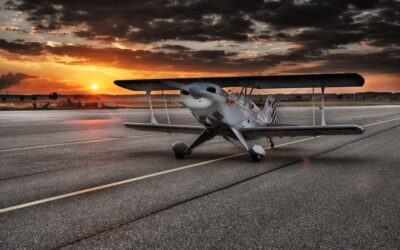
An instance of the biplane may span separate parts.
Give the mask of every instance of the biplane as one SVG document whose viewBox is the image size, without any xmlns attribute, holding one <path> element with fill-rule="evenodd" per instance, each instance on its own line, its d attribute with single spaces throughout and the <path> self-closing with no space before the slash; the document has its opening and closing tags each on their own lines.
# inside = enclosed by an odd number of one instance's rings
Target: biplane
<svg viewBox="0 0 400 250">
<path fill-rule="evenodd" d="M 221 136 L 228 140 L 237 140 L 253 161 L 260 161 L 265 155 L 265 149 L 260 145 L 248 142 L 260 138 L 266 138 L 273 148 L 274 144 L 273 137 L 291 136 L 348 135 L 362 134 L 365 129 L 356 125 L 327 125 L 325 119 L 324 94 L 325 88 L 334 87 L 361 87 L 364 83 L 363 77 L 355 73 L 341 73 L 336 74 L 279 75 L 272 76 L 209 77 L 197 78 L 118 80 L 114 81 L 116 85 L 134 91 L 145 91 L 148 97 L 151 119 L 151 123 L 135 123 L 125 122 L 124 126 L 139 130 L 173 133 L 179 133 L 198 134 L 197 138 L 189 144 L 178 141 L 172 144 L 172 149 L 177 159 L 182 159 L 187 155 L 191 154 L 195 148 L 217 136 Z M 315 88 L 321 88 L 321 123 L 306 126 L 281 124 L 277 123 L 276 108 L 276 101 L 273 95 L 267 95 L 264 107 L 260 108 L 250 99 L 254 89 L 276 89 L 280 88 L 312 88 L 313 92 Z M 182 104 L 189 109 L 200 125 L 196 126 L 169 124 L 159 124 L 154 115 L 151 98 L 151 91 L 164 91 L 166 90 L 179 90 Z M 224 89 L 234 87 L 241 87 L 240 93 L 231 94 Z"/>
</svg>

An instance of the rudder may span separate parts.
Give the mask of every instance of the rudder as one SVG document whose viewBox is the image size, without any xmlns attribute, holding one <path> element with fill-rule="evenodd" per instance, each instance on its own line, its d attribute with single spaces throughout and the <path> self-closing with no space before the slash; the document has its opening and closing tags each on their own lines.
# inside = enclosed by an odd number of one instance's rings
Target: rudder
<svg viewBox="0 0 400 250">
<path fill-rule="evenodd" d="M 274 97 L 275 96 L 269 95 L 268 94 L 264 108 L 264 111 L 263 109 L 268 124 L 276 124 L 277 120 L 276 115 L 276 101 Z"/>
</svg>

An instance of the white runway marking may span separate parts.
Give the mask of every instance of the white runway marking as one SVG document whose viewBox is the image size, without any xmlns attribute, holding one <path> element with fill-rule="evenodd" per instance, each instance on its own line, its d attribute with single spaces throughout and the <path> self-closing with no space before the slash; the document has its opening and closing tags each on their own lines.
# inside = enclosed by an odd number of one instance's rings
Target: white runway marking
<svg viewBox="0 0 400 250">
<path fill-rule="evenodd" d="M 8 152 L 25 150 L 36 149 L 53 147 L 62 146 L 91 143 L 98 142 L 111 141 L 120 139 L 125 138 L 137 138 L 149 136 L 160 135 L 164 135 L 162 134 L 149 134 L 147 135 L 140 135 L 125 137 L 120 137 L 106 138 L 89 140 L 73 142 L 60 143 L 50 144 L 41 145 L 24 147 L 5 149 L 0 149 L 0 152 Z M 400 120 L 400 118 L 396 118 L 390 120 L 382 121 L 362 126 L 366 127 L 388 122 L 393 121 Z"/>
<path fill-rule="evenodd" d="M 396 118 L 388 120 L 387 120 L 373 123 L 361 126 L 363 127 L 367 127 L 376 125 L 389 122 L 393 121 L 400 120 L 400 118 Z"/>
<path fill-rule="evenodd" d="M 61 146 L 73 145 L 80 144 L 84 144 L 98 142 L 111 141 L 126 138 L 137 138 L 151 136 L 159 135 L 159 136 L 164 134 L 148 134 L 146 135 L 137 135 L 125 137 L 115 137 L 109 138 L 95 139 L 82 141 L 72 142 L 61 143 L 51 144 L 32 146 L 15 148 L 5 149 L 0 149 L 0 152 L 6 152 L 17 151 L 35 149 L 45 148 Z"/>
<path fill-rule="evenodd" d="M 94 187 L 56 196 L 38 200 L 0 209 L 0 214 L 3 213 L 23 208 L 45 203 L 57 200 L 75 196 L 82 194 L 104 189 L 125 184 L 154 177 L 163 175 L 188 169 L 206 165 L 212 163 L 236 157 L 246 154 L 247 153 L 240 153 L 238 154 L 232 155 L 215 159 L 197 163 L 176 168 L 154 173 L 147 175 L 124 180 Z M 321 137 L 320 135 L 316 137 L 310 137 L 303 139 L 277 145 L 274 147 L 281 147 L 310 140 Z M 393 121 L 400 120 L 400 118 L 392 119 L 368 124 L 362 126 L 367 127 Z M 264 149 L 271 149 L 268 147 Z"/>
<path fill-rule="evenodd" d="M 206 161 L 180 167 L 159 172 L 154 173 L 147 175 L 133 178 L 121 181 L 111 183 L 90 188 L 85 189 L 78 191 L 51 197 L 34 201 L 18 205 L 0 209 L 0 214 L 10 211 L 32 206 L 57 200 L 78 195 L 91 192 L 108 188 L 145 179 L 170 173 L 180 171 L 191 168 L 197 167 L 231 158 L 238 157 L 247 153 L 240 153 L 238 154 L 232 155 Z M 303 139 L 274 146 L 276 147 L 282 147 L 288 145 L 297 143 L 313 139 L 316 139 L 313 137 Z M 269 147 L 265 149 L 271 149 Z"/>
</svg>

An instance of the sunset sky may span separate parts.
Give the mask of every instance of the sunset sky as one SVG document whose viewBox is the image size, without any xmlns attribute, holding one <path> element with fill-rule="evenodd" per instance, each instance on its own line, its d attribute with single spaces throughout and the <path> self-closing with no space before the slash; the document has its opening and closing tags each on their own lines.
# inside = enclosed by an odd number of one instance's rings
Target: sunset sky
<svg viewBox="0 0 400 250">
<path fill-rule="evenodd" d="M 400 93 L 400 1 L 396 0 L 333 0 L 329 1 L 303 0 L 284 1 L 254 0 L 243 1 L 233 0 L 172 0 L 168 1 L 156 0 L 143 1 L 101 0 L 92 1 L 72 0 L 0 0 L 0 93 L 31 94 L 57 92 L 61 94 L 86 93 L 128 94 L 132 93 L 113 85 L 115 79 L 212 76 L 255 75 L 343 72 L 356 72 L 362 74 L 366 80 L 364 88 L 345 89 L 340 92 L 388 91 Z M 97 90 L 91 85 L 98 85 Z"/>
</svg>

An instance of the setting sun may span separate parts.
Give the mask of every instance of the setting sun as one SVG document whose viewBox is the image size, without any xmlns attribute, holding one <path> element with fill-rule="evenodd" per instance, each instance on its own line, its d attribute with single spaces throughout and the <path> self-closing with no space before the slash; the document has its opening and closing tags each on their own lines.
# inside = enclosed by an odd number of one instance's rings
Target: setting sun
<svg viewBox="0 0 400 250">
<path fill-rule="evenodd" d="M 96 84 L 92 84 L 90 88 L 92 89 L 90 90 L 98 90 L 98 85 Z"/>
</svg>

